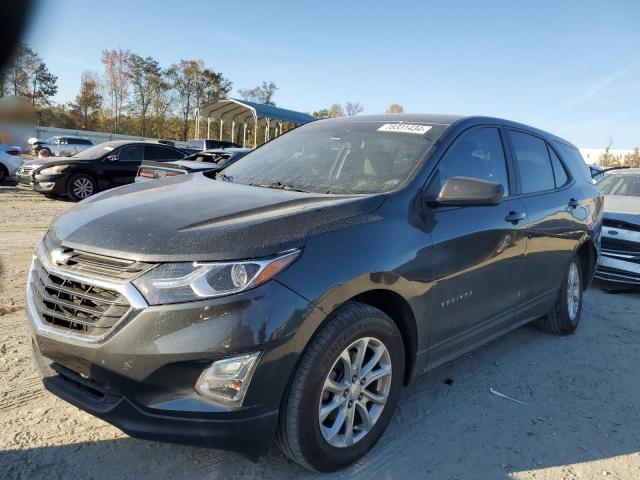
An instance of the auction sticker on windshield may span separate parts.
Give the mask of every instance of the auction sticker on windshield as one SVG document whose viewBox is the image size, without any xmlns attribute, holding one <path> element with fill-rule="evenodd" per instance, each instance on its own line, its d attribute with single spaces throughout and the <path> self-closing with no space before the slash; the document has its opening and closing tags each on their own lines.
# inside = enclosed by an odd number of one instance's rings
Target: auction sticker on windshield
<svg viewBox="0 0 640 480">
<path fill-rule="evenodd" d="M 410 133 L 417 134 L 423 134 L 430 130 L 432 126 L 412 124 L 396 123 L 387 123 L 378 128 L 377 131 L 384 132 Z"/>
</svg>

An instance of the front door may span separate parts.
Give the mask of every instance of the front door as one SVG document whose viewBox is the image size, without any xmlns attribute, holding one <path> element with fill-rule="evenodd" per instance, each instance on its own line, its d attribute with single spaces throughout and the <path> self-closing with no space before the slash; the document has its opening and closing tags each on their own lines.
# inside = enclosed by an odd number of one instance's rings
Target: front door
<svg viewBox="0 0 640 480">
<path fill-rule="evenodd" d="M 116 150 L 103 160 L 105 176 L 108 182 L 108 187 L 114 187 L 123 185 L 133 183 L 139 167 L 144 158 L 144 145 L 138 144 L 133 145 L 128 145 Z"/>
<path fill-rule="evenodd" d="M 429 211 L 432 216 L 433 262 L 436 277 L 434 315 L 431 334 L 429 361 L 433 364 L 442 362 L 467 347 L 512 324 L 514 308 L 520 300 L 524 279 L 524 262 L 527 238 L 527 217 L 523 202 L 516 198 L 511 198 L 515 183 L 505 156 L 504 135 L 498 127 L 476 127 L 462 133 L 447 151 L 439 163 L 427 189 L 427 196 L 435 195 L 447 179 L 456 176 L 472 177 L 499 183 L 504 187 L 505 197 L 498 206 L 437 207 Z"/>
</svg>

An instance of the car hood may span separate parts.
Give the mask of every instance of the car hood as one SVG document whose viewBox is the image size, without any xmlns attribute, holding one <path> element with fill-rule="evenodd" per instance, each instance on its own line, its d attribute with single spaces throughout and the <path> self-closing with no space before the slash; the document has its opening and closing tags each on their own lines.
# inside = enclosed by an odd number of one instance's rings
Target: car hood
<svg viewBox="0 0 640 480">
<path fill-rule="evenodd" d="M 634 196 L 605 195 L 604 204 L 604 217 L 608 219 L 618 220 L 639 225 L 640 225 L 640 197 Z"/>
<path fill-rule="evenodd" d="M 340 228 L 355 217 L 371 212 L 383 203 L 385 195 L 345 196 L 313 194 L 249 186 L 212 180 L 200 173 L 129 185 L 99 194 L 80 203 L 60 216 L 52 223 L 50 231 L 56 241 L 67 247 L 120 258 L 153 262 L 172 261 L 195 261 L 245 259 L 266 256 L 295 247 L 303 246 L 307 237 L 314 232 Z"/>
</svg>

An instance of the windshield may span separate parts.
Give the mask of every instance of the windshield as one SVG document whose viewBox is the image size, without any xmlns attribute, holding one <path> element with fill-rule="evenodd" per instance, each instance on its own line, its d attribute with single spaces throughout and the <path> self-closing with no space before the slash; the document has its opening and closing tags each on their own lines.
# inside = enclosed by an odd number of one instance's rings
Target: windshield
<svg viewBox="0 0 640 480">
<path fill-rule="evenodd" d="M 101 157 L 109 152 L 113 151 L 114 147 L 106 143 L 103 143 L 87 149 L 80 152 L 74 155 L 74 159 L 96 159 Z"/>
<path fill-rule="evenodd" d="M 374 121 L 325 120 L 311 123 L 303 126 L 275 139 L 245 156 L 226 169 L 220 177 L 225 180 L 238 183 L 323 193 L 358 194 L 387 192 L 398 187 L 407 180 L 434 141 L 447 129 L 445 125 L 421 125 Z"/>
<path fill-rule="evenodd" d="M 611 174 L 606 176 L 596 184 L 604 195 L 636 196 L 640 197 L 640 174 L 630 174 Z"/>
</svg>

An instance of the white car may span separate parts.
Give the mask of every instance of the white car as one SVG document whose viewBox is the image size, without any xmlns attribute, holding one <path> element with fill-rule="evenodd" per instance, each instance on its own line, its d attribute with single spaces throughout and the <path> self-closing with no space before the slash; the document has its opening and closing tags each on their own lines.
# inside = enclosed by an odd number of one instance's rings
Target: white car
<svg viewBox="0 0 640 480">
<path fill-rule="evenodd" d="M 21 155 L 21 150 L 19 147 L 0 145 L 0 183 L 7 180 L 15 180 L 17 171 L 21 166 L 23 162 Z"/>
<path fill-rule="evenodd" d="M 46 158 L 51 156 L 62 157 L 69 157 L 74 155 L 95 145 L 93 141 L 87 138 L 75 136 L 55 136 L 44 140 L 40 140 L 36 138 L 31 138 L 27 140 L 28 148 L 32 154 L 42 158 Z"/>
</svg>

